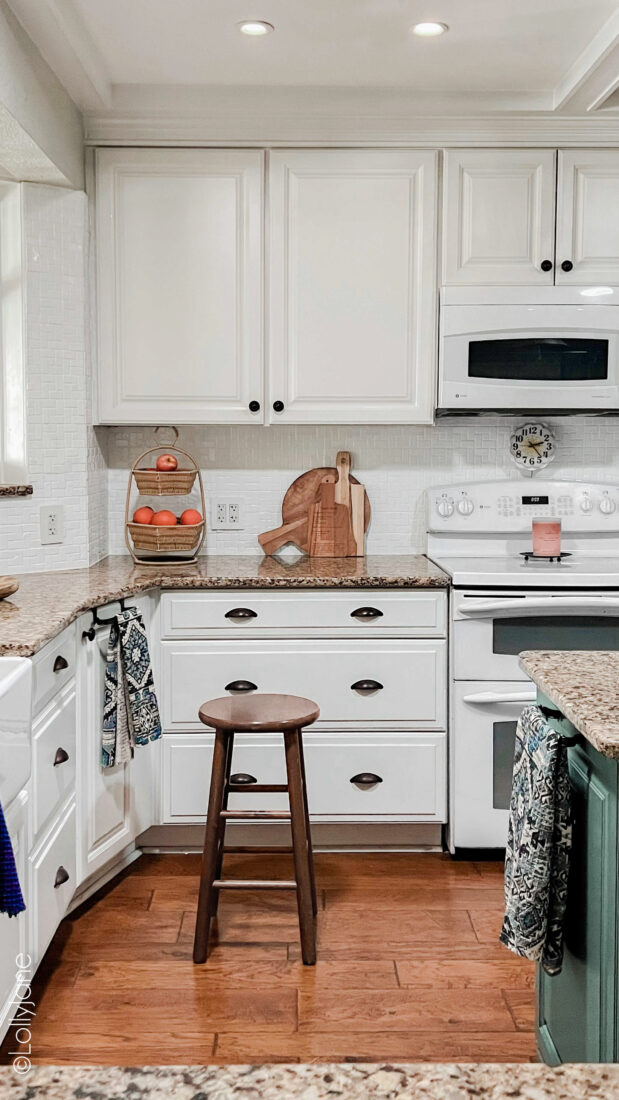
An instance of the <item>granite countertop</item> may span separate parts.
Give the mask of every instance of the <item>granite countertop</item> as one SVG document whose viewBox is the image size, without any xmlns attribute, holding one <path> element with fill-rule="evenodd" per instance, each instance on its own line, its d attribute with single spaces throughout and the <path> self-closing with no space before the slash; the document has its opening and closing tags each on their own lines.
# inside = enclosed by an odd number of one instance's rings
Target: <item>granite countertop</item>
<svg viewBox="0 0 619 1100">
<path fill-rule="evenodd" d="M 129 555 L 109 556 L 90 568 L 67 571 L 43 572 L 18 575 L 20 590 L 0 603 L 0 655 L 30 656 L 84 611 L 122 597 L 130 597 L 154 589 L 390 588 L 448 587 L 450 578 L 423 555 L 379 555 L 360 558 L 297 558 L 293 560 L 257 556 L 202 556 L 194 565 L 148 567 L 135 565 Z"/>
<path fill-rule="evenodd" d="M 520 654 L 520 666 L 539 688 L 599 752 L 608 757 L 619 759 L 619 652 L 603 651 L 528 651 Z"/>
<path fill-rule="evenodd" d="M 423 1064 L 387 1065 L 350 1063 L 337 1065 L 294 1065 L 120 1068 L 116 1067 L 35 1067 L 22 1079 L 11 1069 L 0 1069 L 0 1099 L 9 1100 L 60 1100 L 90 1097 L 99 1100 L 118 1100 L 130 1096 L 135 1100 L 160 1100 L 172 1096 L 177 1100 L 226 1100 L 238 1097 L 244 1100 L 287 1100 L 290 1096 L 303 1100 L 334 1100 L 338 1098 L 392 1100 L 399 1097 L 403 1100 L 496 1100 L 557 1100 L 612 1100 L 619 1097 L 619 1065 L 572 1064 L 553 1069 L 541 1065 L 521 1064 Z"/>
</svg>

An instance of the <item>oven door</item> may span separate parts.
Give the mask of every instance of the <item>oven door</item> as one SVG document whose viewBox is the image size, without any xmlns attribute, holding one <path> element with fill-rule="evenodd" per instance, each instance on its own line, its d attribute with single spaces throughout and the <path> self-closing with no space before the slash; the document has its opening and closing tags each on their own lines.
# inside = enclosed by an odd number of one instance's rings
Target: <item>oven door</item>
<svg viewBox="0 0 619 1100">
<path fill-rule="evenodd" d="M 478 592 L 457 592 L 453 595 L 453 675 L 456 680 L 527 680 L 518 663 L 518 654 L 525 650 L 619 650 L 619 596 L 615 594 L 560 593 L 520 594 L 503 593 L 482 595 Z"/>
<path fill-rule="evenodd" d="M 511 792 L 516 725 L 524 706 L 536 700 L 536 689 L 530 681 L 500 681 L 489 686 L 484 680 L 454 684 L 453 711 L 453 735 L 451 745 L 451 785 L 452 795 L 450 841 L 451 848 L 504 848 L 507 840 L 508 810 Z"/>
<path fill-rule="evenodd" d="M 442 307 L 439 361 L 439 409 L 499 409 L 544 411 L 610 409 L 619 407 L 619 311 L 615 306 L 587 305 L 581 306 L 540 304 L 448 305 Z"/>
</svg>

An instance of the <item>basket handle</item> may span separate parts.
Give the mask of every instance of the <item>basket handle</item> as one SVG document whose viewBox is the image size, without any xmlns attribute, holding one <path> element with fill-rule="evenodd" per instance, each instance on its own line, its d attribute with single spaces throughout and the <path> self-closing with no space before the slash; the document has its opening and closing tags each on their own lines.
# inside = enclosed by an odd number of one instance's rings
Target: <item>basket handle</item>
<svg viewBox="0 0 619 1100">
<path fill-rule="evenodd" d="M 159 426 L 155 427 L 153 433 L 157 441 L 159 438 L 158 432 L 170 430 L 173 434 L 173 438 L 171 443 L 161 441 L 160 446 L 167 446 L 174 447 L 179 438 L 179 431 L 175 426 L 169 425 L 171 426 Z"/>
</svg>

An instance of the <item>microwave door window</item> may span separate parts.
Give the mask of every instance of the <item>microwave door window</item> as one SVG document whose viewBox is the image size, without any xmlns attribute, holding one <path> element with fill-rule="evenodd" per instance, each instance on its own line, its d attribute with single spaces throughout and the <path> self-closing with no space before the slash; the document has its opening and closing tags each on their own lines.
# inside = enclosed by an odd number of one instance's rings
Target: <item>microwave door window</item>
<svg viewBox="0 0 619 1100">
<path fill-rule="evenodd" d="M 608 379 L 608 358 L 609 340 L 603 339 L 541 337 L 480 340 L 470 340 L 468 354 L 468 378 L 512 381 L 528 381 L 561 383 L 599 381 Z"/>
</svg>

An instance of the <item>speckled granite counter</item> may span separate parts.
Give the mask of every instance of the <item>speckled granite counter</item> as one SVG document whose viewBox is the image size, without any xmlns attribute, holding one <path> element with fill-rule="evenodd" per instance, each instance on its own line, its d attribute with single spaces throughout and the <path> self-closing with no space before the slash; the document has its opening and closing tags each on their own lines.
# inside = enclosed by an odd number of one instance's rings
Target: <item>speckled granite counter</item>
<svg viewBox="0 0 619 1100">
<path fill-rule="evenodd" d="M 606 651 L 528 651 L 520 655 L 520 666 L 540 689 L 599 752 L 608 757 L 619 759 L 619 653 Z"/>
<path fill-rule="evenodd" d="M 508 1097 L 512 1100 L 612 1100 L 619 1097 L 619 1065 L 569 1065 L 555 1069 L 534 1065 L 497 1064 L 489 1065 L 445 1065 L 435 1064 L 379 1065 L 348 1064 L 344 1065 L 277 1065 L 257 1067 L 150 1067 L 131 1069 L 111 1067 L 38 1067 L 21 1080 L 11 1069 L 0 1070 L 0 1097 L 9 1100 L 60 1100 L 90 1097 L 99 1100 L 118 1100 L 130 1096 L 135 1100 L 160 1100 L 172 1096 L 177 1100 L 226 1100 L 237 1096 L 247 1100 L 285 1100 L 290 1097 L 308 1100 L 343 1097 L 358 1100 L 369 1098 L 419 1100 L 502 1100 Z"/>
<path fill-rule="evenodd" d="M 125 596 L 133 596 L 155 588 L 167 589 L 384 588 L 448 587 L 450 578 L 424 556 L 371 556 L 363 558 L 300 558 L 293 561 L 257 556 L 202 556 L 196 564 L 172 567 L 136 567 L 129 555 L 109 557 L 87 569 L 18 575 L 20 591 L 0 603 L 0 655 L 30 656 L 85 610 Z"/>
</svg>

